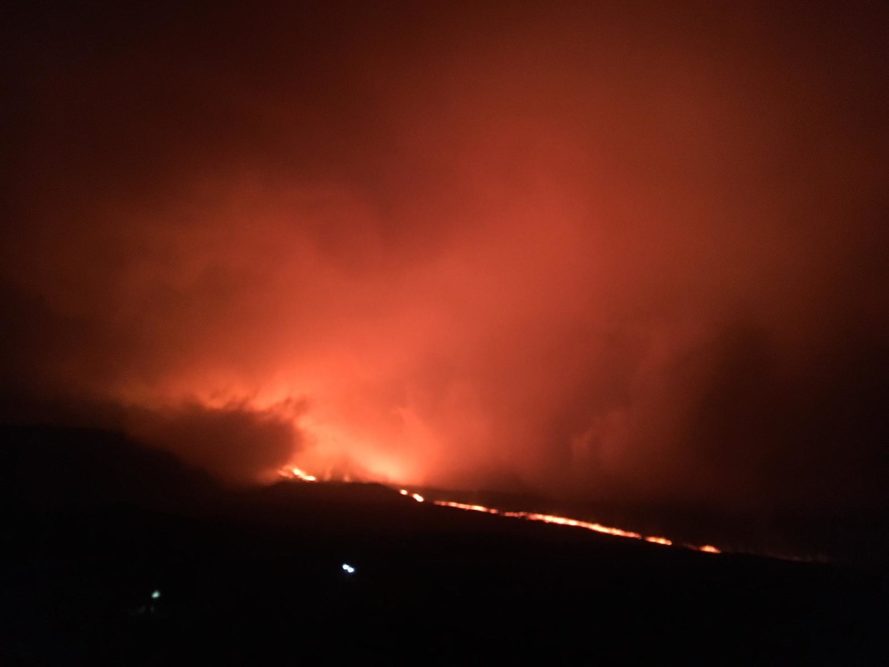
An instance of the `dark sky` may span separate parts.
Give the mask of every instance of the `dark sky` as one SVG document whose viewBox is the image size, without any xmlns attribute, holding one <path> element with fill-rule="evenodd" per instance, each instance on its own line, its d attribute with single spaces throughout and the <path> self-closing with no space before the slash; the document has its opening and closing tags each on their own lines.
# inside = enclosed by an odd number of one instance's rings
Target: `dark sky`
<svg viewBox="0 0 889 667">
<path fill-rule="evenodd" d="M 232 480 L 260 479 L 289 461 L 315 472 L 461 487 L 520 487 L 550 496 L 739 508 L 874 508 L 889 502 L 887 251 L 889 247 L 889 21 L 882 3 L 598 3 L 520 2 L 116 3 L 7 3 L 2 11 L 3 139 L 0 374 L 4 418 L 118 427 Z"/>
</svg>

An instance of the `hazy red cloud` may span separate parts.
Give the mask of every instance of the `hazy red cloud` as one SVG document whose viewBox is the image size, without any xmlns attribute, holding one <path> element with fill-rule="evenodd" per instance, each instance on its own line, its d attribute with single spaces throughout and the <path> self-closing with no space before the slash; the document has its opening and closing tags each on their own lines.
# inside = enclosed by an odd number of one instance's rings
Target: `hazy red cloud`
<svg viewBox="0 0 889 667">
<path fill-rule="evenodd" d="M 7 113 L 12 131 L 0 274 L 6 313 L 3 381 L 16 400 L 98 403 L 114 406 L 115 422 L 229 479 L 259 478 L 290 459 L 313 471 L 454 486 L 518 485 L 552 495 L 760 507 L 879 503 L 885 471 L 887 349 L 885 295 L 887 116 L 885 31 L 871 15 L 810 10 L 666 8 L 641 5 L 487 8 L 466 6 L 202 11 L 159 6 L 143 14 L 21 11 L 8 65 L 16 96 Z"/>
</svg>

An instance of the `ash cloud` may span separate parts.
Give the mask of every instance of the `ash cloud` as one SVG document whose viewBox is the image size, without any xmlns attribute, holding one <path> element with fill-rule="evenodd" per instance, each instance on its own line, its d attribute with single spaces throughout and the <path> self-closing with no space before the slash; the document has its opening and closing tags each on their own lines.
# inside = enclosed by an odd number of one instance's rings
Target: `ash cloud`
<svg viewBox="0 0 889 667">
<path fill-rule="evenodd" d="M 885 16 L 876 7 L 835 10 L 752 5 L 730 9 L 692 4 L 677 10 L 642 3 L 593 8 L 571 3 L 385 5 L 308 3 L 259 12 L 235 5 L 192 9 L 161 3 L 135 11 L 96 4 L 77 12 L 30 4 L 8 10 L 6 76 L 15 95 L 3 114 L 9 155 L 4 170 L 2 269 L 4 414 L 112 422 L 226 478 L 259 478 L 293 456 L 316 469 L 352 467 L 366 476 L 456 486 L 516 485 L 546 494 L 607 501 L 682 502 L 749 508 L 875 507 L 884 503 L 887 363 L 885 177 L 887 169 Z"/>
<path fill-rule="evenodd" d="M 203 468 L 222 480 L 235 483 L 254 482 L 265 474 L 287 464 L 299 442 L 298 435 L 292 423 L 276 412 L 258 411 L 242 405 L 229 405 L 213 408 L 198 404 L 187 404 L 155 411 L 131 410 L 127 419 L 127 428 L 144 441 L 177 454 L 185 463 Z"/>
</svg>

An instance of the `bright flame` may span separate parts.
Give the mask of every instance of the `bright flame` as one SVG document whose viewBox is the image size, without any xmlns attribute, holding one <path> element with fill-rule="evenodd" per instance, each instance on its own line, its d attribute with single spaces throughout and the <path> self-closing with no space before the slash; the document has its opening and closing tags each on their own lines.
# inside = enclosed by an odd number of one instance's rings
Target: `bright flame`
<svg viewBox="0 0 889 667">
<path fill-rule="evenodd" d="M 710 545 L 704 545 L 696 548 L 702 552 L 720 554 L 721 550 L 714 546 Z"/>
<path fill-rule="evenodd" d="M 289 478 L 297 479 L 304 482 L 316 482 L 318 477 L 307 473 L 298 467 L 292 466 L 280 471 L 281 476 Z"/>
</svg>

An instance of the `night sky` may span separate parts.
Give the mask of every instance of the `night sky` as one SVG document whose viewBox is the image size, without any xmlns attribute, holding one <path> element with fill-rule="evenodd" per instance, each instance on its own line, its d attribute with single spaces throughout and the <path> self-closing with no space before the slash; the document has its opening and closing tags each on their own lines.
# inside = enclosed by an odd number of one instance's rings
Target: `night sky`
<svg viewBox="0 0 889 667">
<path fill-rule="evenodd" d="M 0 268 L 0 410 L 3 420 L 117 429 L 234 482 L 263 481 L 288 462 L 317 474 L 451 488 L 517 489 L 548 497 L 766 512 L 872 511 L 889 505 L 889 261 L 889 13 L 881 3 L 540 2 L 86 3 L 12 2 L 0 10 L 3 79 Z"/>
</svg>

